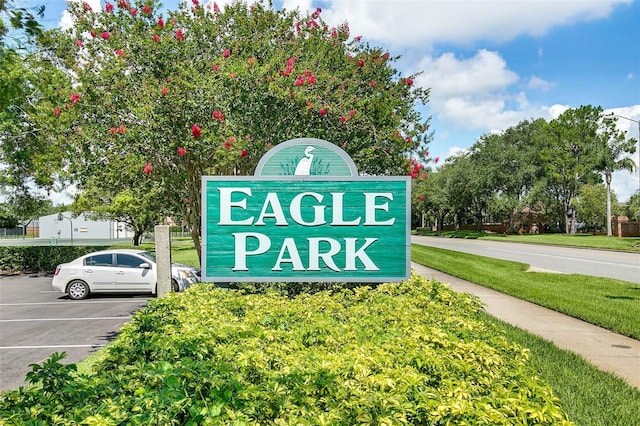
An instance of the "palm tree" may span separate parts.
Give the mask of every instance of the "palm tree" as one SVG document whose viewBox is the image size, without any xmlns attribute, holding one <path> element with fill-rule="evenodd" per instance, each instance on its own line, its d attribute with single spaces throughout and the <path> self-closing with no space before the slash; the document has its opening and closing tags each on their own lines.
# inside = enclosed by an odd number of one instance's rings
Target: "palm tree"
<svg viewBox="0 0 640 426">
<path fill-rule="evenodd" d="M 607 236 L 612 236 L 611 223 L 611 182 L 613 172 L 620 170 L 627 170 L 631 173 L 635 168 L 637 164 L 627 155 L 635 153 L 636 149 L 636 139 L 626 139 L 625 133 L 617 129 L 615 116 L 609 115 L 602 118 L 602 130 L 599 134 L 598 143 L 598 153 L 596 165 L 596 170 L 604 175 L 607 201 Z"/>
</svg>

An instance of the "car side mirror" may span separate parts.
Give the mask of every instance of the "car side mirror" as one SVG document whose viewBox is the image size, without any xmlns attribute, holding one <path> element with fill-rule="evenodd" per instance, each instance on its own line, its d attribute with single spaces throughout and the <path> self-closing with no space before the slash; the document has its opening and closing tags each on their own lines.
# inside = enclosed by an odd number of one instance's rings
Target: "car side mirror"
<svg viewBox="0 0 640 426">
<path fill-rule="evenodd" d="M 145 262 L 139 265 L 139 268 L 147 269 L 151 269 L 151 265 L 149 263 Z"/>
</svg>

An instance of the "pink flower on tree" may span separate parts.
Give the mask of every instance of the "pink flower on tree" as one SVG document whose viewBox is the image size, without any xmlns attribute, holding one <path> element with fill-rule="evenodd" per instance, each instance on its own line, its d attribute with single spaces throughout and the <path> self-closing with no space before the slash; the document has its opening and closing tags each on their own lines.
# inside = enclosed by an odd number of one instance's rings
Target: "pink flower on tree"
<svg viewBox="0 0 640 426">
<path fill-rule="evenodd" d="M 161 92 L 163 96 L 166 96 L 168 93 L 168 88 L 165 86 L 163 86 Z"/>
<path fill-rule="evenodd" d="M 224 58 L 228 58 L 231 54 L 230 48 L 229 50 L 228 48 L 223 50 L 223 56 Z"/>
<path fill-rule="evenodd" d="M 241 153 L 241 157 L 243 157 L 243 158 L 248 156 L 249 153 L 248 152 L 246 149 L 243 149 Z"/>
<path fill-rule="evenodd" d="M 212 114 L 212 118 L 221 122 L 224 121 L 225 118 L 223 113 L 222 112 L 218 110 L 214 110 Z"/>
<path fill-rule="evenodd" d="M 225 141 L 223 145 L 225 147 L 223 148 L 229 149 L 232 145 L 232 144 L 236 142 L 237 139 L 233 136 L 229 136 Z"/>
<path fill-rule="evenodd" d="M 137 9 L 135 8 L 131 8 L 130 11 L 131 16 L 136 16 L 137 14 Z"/>
<path fill-rule="evenodd" d="M 181 41 L 185 39 L 184 33 L 183 33 L 182 29 L 178 29 L 176 32 L 175 36 L 176 40 Z"/>
<path fill-rule="evenodd" d="M 307 78 L 306 82 L 310 85 L 316 83 L 317 81 L 315 76 L 313 75 L 309 75 Z"/>
<path fill-rule="evenodd" d="M 115 54 L 120 57 L 124 57 L 125 53 L 122 49 L 115 49 Z"/>
<path fill-rule="evenodd" d="M 143 172 L 145 175 L 149 175 L 152 171 L 153 169 L 150 163 L 148 162 L 147 162 L 144 167 Z"/>
<path fill-rule="evenodd" d="M 341 117 L 340 115 L 340 119 L 339 117 L 341 123 L 342 123 L 346 122 L 346 118 L 343 114 Z"/>
<path fill-rule="evenodd" d="M 70 95 L 70 99 L 72 103 L 73 104 L 77 103 L 80 99 L 80 95 L 76 93 L 74 93 Z"/>
<path fill-rule="evenodd" d="M 53 113 L 55 117 L 59 117 L 59 116 L 61 112 L 60 108 L 56 107 L 53 109 Z"/>
<path fill-rule="evenodd" d="M 85 11 L 91 11 L 92 9 L 92 7 L 88 4 L 90 3 L 84 2 L 83 3 L 83 7 Z"/>
<path fill-rule="evenodd" d="M 106 2 L 105 6 L 105 10 L 108 14 L 109 13 L 113 12 L 114 8 L 113 4 Z"/>
<path fill-rule="evenodd" d="M 215 1 L 213 5 L 214 14 L 218 15 L 221 12 L 219 7 L 217 3 Z"/>
<path fill-rule="evenodd" d="M 148 15 L 152 13 L 152 10 L 150 6 L 148 5 L 144 5 L 142 9 L 142 13 L 146 15 Z"/>
<path fill-rule="evenodd" d="M 195 124 L 192 127 L 192 136 L 196 139 L 198 139 L 201 135 L 201 130 L 199 126 Z"/>
<path fill-rule="evenodd" d="M 426 179 L 428 176 L 426 172 L 424 172 L 421 174 L 421 178 L 423 179 Z"/>
<path fill-rule="evenodd" d="M 78 39 L 75 43 L 77 47 L 83 47 L 84 45 L 83 41 Z"/>
<path fill-rule="evenodd" d="M 375 88 L 377 83 L 375 81 L 371 81 L 370 84 L 371 87 L 374 88 Z"/>
<path fill-rule="evenodd" d="M 319 114 L 324 116 L 327 115 L 327 110 L 324 108 L 320 108 L 318 112 L 319 112 Z"/>
<path fill-rule="evenodd" d="M 107 31 L 105 31 L 101 33 L 101 38 L 105 40 L 109 39 L 111 37 L 111 33 Z"/>
<path fill-rule="evenodd" d="M 158 17 L 157 23 L 158 27 L 163 28 L 164 28 L 165 24 L 163 19 L 161 16 L 159 19 Z"/>
<path fill-rule="evenodd" d="M 155 34 L 152 37 L 153 41 L 155 42 L 159 42 L 161 39 L 161 37 L 159 35 Z"/>
<path fill-rule="evenodd" d="M 303 76 L 298 76 L 295 81 L 294 84 L 299 87 L 300 86 L 304 85 L 304 81 L 305 81 Z"/>
<path fill-rule="evenodd" d="M 409 86 L 413 85 L 414 82 L 413 79 L 409 78 L 406 79 L 406 84 Z"/>
<path fill-rule="evenodd" d="M 212 64 L 212 69 L 216 72 L 220 71 L 219 70 L 219 68 L 218 64 L 214 64 L 216 63 Z"/>
<path fill-rule="evenodd" d="M 177 150 L 177 154 L 180 156 L 185 156 L 187 154 L 187 150 L 183 147 L 179 147 Z"/>
<path fill-rule="evenodd" d="M 424 201 L 424 196 L 422 195 L 420 195 L 417 197 L 419 201 Z"/>
<path fill-rule="evenodd" d="M 360 59 L 357 62 L 357 66 L 361 68 L 364 66 L 364 60 Z"/>
<path fill-rule="evenodd" d="M 439 157 L 435 157 L 434 159 L 434 163 L 437 164 L 439 164 L 437 163 L 441 160 L 440 159 Z"/>
</svg>

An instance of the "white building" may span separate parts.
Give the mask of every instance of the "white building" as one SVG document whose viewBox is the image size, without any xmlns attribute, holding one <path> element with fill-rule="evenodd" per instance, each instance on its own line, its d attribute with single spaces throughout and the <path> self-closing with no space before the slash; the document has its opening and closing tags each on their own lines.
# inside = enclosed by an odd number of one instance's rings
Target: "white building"
<svg viewBox="0 0 640 426">
<path fill-rule="evenodd" d="M 74 240 L 91 239 L 116 239 L 133 238 L 133 233 L 124 223 L 111 221 L 96 221 L 86 218 L 84 214 L 74 218 L 71 212 L 64 212 L 60 221 L 59 214 L 55 214 L 44 216 L 39 218 L 39 238 L 48 239 Z"/>
</svg>

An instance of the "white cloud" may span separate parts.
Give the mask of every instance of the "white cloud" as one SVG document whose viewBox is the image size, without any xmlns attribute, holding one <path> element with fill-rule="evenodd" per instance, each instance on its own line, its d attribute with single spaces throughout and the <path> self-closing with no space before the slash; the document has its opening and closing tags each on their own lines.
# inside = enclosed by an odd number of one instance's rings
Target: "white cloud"
<svg viewBox="0 0 640 426">
<path fill-rule="evenodd" d="M 427 47 L 439 42 L 462 44 L 470 44 L 480 39 L 501 42 L 507 41 L 524 34 L 541 35 L 557 26 L 575 22 L 591 20 L 607 16 L 618 3 L 628 3 L 632 0 L 567 1 L 505 0 L 494 1 L 472 0 L 397 0 L 392 2 L 356 0 L 349 1 L 331 0 L 323 13 L 323 17 L 330 23 L 334 25 L 348 19 L 353 35 L 361 35 L 370 40 L 387 43 L 393 46 L 414 46 Z M 311 2 L 303 0 L 284 0 L 286 8 L 298 5 L 303 10 L 309 10 Z"/>
<path fill-rule="evenodd" d="M 540 90 L 544 92 L 549 90 L 555 87 L 555 83 L 549 82 L 535 76 L 532 76 L 529 80 L 528 84 L 528 88 L 536 90 Z"/>
<path fill-rule="evenodd" d="M 427 57 L 420 62 L 419 69 L 427 70 L 415 80 L 421 85 L 432 88 L 431 94 L 432 98 L 446 98 L 458 96 L 479 95 L 489 92 L 501 91 L 518 81 L 519 77 L 516 73 L 507 69 L 505 60 L 498 53 L 480 49 L 474 57 L 467 59 L 458 59 L 451 53 L 446 53 L 435 59 Z"/>
</svg>

